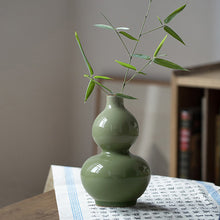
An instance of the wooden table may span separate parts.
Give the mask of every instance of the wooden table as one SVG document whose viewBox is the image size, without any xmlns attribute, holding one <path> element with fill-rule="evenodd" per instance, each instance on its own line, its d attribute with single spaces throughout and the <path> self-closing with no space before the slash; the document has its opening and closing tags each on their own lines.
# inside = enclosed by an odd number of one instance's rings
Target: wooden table
<svg viewBox="0 0 220 220">
<path fill-rule="evenodd" d="M 57 220 L 59 219 L 54 189 L 50 191 L 19 202 L 13 204 L 2 208 L 0 210 L 0 219 L 3 220 L 36 220 L 34 219 L 43 220 Z"/>
</svg>

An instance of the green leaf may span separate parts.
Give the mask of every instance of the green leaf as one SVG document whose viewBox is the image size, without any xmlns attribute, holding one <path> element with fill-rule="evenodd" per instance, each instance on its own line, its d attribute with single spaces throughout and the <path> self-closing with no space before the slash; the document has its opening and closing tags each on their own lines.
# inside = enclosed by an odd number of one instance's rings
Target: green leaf
<svg viewBox="0 0 220 220">
<path fill-rule="evenodd" d="M 162 66 L 173 69 L 188 71 L 188 70 L 180 66 L 179 65 L 164 59 L 158 58 L 156 58 L 152 61 L 155 63 Z"/>
<path fill-rule="evenodd" d="M 173 37 L 179 41 L 183 44 L 185 45 L 184 41 L 180 38 L 180 36 L 169 27 L 168 26 L 164 26 L 164 30 Z"/>
<path fill-rule="evenodd" d="M 92 79 L 91 79 L 94 83 L 100 86 L 111 93 L 112 94 L 114 93 L 108 88 L 99 82 Z"/>
<path fill-rule="evenodd" d="M 168 24 L 166 23 L 168 23 L 179 13 L 186 7 L 186 4 L 177 9 L 173 12 L 165 19 L 164 18 L 164 23 Z"/>
<path fill-rule="evenodd" d="M 87 78 L 89 78 L 89 75 L 87 74 L 82 75 Z"/>
<path fill-rule="evenodd" d="M 133 57 L 136 57 L 141 58 L 146 60 L 150 60 L 151 58 L 152 57 L 141 54 L 133 54 Z"/>
<path fill-rule="evenodd" d="M 148 75 L 146 73 L 139 71 L 140 72 L 136 72 L 143 75 Z"/>
<path fill-rule="evenodd" d="M 93 77 L 96 79 L 104 79 L 108 80 L 112 79 L 112 78 L 105 76 L 100 76 L 98 75 Z"/>
<path fill-rule="evenodd" d="M 131 35 L 126 32 L 122 31 L 119 32 L 119 33 L 132 40 L 138 41 L 139 40 L 135 38 Z"/>
<path fill-rule="evenodd" d="M 92 68 L 85 54 L 80 41 L 78 35 L 76 31 L 75 33 L 75 37 L 76 39 L 81 52 L 85 62 L 90 73 L 90 75 L 93 75 L 94 73 Z"/>
<path fill-rule="evenodd" d="M 122 66 L 136 71 L 136 67 L 134 67 L 134 66 L 120 61 L 116 60 L 114 61 L 116 62 Z"/>
<path fill-rule="evenodd" d="M 117 27 L 116 30 L 129 30 L 131 28 L 125 27 Z"/>
<path fill-rule="evenodd" d="M 162 26 L 163 24 L 159 16 L 157 16 L 157 18 L 159 21 Z"/>
<path fill-rule="evenodd" d="M 114 28 L 112 26 L 104 24 L 94 24 L 94 26 L 100 28 L 105 29 L 114 30 Z"/>
<path fill-rule="evenodd" d="M 125 98 L 128 99 L 137 99 L 137 98 L 130 96 L 120 93 L 116 93 L 115 95 L 119 97 Z"/>
<path fill-rule="evenodd" d="M 154 57 L 157 57 L 158 54 L 165 41 L 167 37 L 167 34 L 160 43 L 156 49 L 154 53 Z"/>
<path fill-rule="evenodd" d="M 90 81 L 87 88 L 85 97 L 84 102 L 86 102 L 94 89 L 95 85 L 95 84 L 91 79 Z"/>
</svg>

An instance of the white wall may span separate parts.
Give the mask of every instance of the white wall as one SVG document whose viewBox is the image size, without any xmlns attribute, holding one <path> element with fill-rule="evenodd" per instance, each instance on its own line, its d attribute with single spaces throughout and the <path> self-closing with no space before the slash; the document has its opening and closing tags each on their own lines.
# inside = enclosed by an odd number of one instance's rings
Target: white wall
<svg viewBox="0 0 220 220">
<path fill-rule="evenodd" d="M 50 0 L 40 0 L 36 1 L 32 0 L 0 0 L 0 28 L 1 32 L 0 43 L 0 206 L 4 205 L 33 195 L 42 192 L 50 164 L 54 163 L 59 164 L 67 164 L 67 157 L 69 156 L 70 144 L 70 85 L 69 81 L 70 77 L 70 58 L 72 41 L 69 37 L 69 8 L 68 1 Z"/>
<path fill-rule="evenodd" d="M 76 3 L 77 10 L 75 18 L 77 21 L 76 29 L 85 46 L 87 54 L 97 73 L 107 73 L 122 74 L 123 68 L 120 68 L 118 64 L 114 62 L 115 58 L 126 61 L 127 57 L 121 44 L 113 32 L 98 29 L 92 26 L 94 23 L 106 23 L 99 11 L 103 12 L 112 22 L 116 26 L 129 26 L 131 29 L 130 33 L 136 35 L 136 30 L 135 26 L 137 23 L 139 28 L 145 14 L 145 4 L 146 0 L 133 1 L 123 0 L 101 0 L 103 1 L 96 0 L 90 1 L 86 0 L 82 0 Z M 218 10 L 215 6 L 219 2 L 216 0 L 209 1 L 201 0 L 190 1 L 184 10 L 181 15 L 177 16 L 170 24 L 173 28 L 183 39 L 186 43 L 185 47 L 169 36 L 162 50 L 167 53 L 170 59 L 182 65 L 193 65 L 217 60 L 213 51 L 216 47 L 213 37 L 217 28 L 215 25 L 218 16 Z M 178 7 L 184 4 L 185 1 L 167 0 L 154 0 L 152 4 L 151 16 L 148 28 L 160 25 L 155 15 L 158 15 L 164 18 L 171 12 Z M 158 44 L 166 34 L 162 30 L 148 35 L 141 48 L 139 46 L 139 51 L 145 51 L 151 55 Z M 150 77 L 161 78 L 165 80 L 169 79 L 171 71 L 157 66 L 153 66 L 149 68 Z M 86 67 L 82 66 L 81 70 L 86 71 Z"/>
<path fill-rule="evenodd" d="M 121 74 L 123 69 L 114 62 L 115 58 L 126 61 L 123 49 L 114 34 L 110 32 L 96 29 L 91 25 L 105 22 L 99 11 L 104 13 L 111 19 L 114 24 L 130 26 L 132 35 L 135 23 L 140 23 L 143 19 L 145 0 L 134 1 L 130 0 L 77 0 L 0 0 L 0 28 L 1 32 L 0 43 L 0 206 L 19 200 L 41 192 L 43 187 L 50 164 L 59 164 L 75 166 L 81 166 L 84 160 L 92 154 L 91 125 L 94 117 L 95 95 L 86 104 L 82 103 L 87 82 L 82 75 L 87 72 L 75 41 L 73 42 L 74 31 L 78 32 L 84 46 L 89 59 L 97 73 L 106 73 Z M 212 62 L 220 59 L 218 38 L 214 37 L 219 25 L 218 16 L 220 7 L 218 0 L 207 1 L 203 0 L 190 1 L 182 16 L 178 16 L 171 25 L 182 37 L 188 46 L 184 47 L 174 40 L 168 39 L 166 46 L 162 49 L 167 52 L 172 60 L 184 66 Z M 182 5 L 185 1 L 167 0 L 154 0 L 151 14 L 159 15 L 163 18 L 174 9 Z M 169 80 L 171 71 L 153 65 L 149 70 L 149 78 Z M 145 42 L 143 48 L 151 53 L 165 34 L 161 32 L 157 36 L 152 34 L 152 43 Z M 155 16 L 149 22 L 159 24 Z"/>
<path fill-rule="evenodd" d="M 213 40 L 213 44 L 214 46 L 212 51 L 213 51 L 214 58 L 215 60 L 219 60 L 220 58 L 219 40 L 220 38 L 220 17 L 219 13 L 220 7 L 220 1 L 214 1 L 213 6 L 212 4 L 213 18 L 213 24 L 212 22 L 213 29 L 212 33 L 214 33 L 215 34 L 211 34 L 211 40 Z"/>
</svg>

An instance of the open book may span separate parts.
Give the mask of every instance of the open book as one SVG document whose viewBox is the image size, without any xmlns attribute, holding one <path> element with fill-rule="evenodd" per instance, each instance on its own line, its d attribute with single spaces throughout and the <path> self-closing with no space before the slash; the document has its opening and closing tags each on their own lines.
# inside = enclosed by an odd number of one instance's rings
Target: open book
<svg viewBox="0 0 220 220">
<path fill-rule="evenodd" d="M 100 207 L 96 206 L 94 201 L 86 192 L 81 184 L 80 175 L 80 168 L 57 166 L 51 166 L 49 177 L 45 187 L 46 190 L 54 188 L 55 190 L 56 197 L 59 214 L 61 220 L 68 220 L 72 219 L 76 220 L 80 219 L 91 220 L 117 220 L 152 219 L 195 219 L 219 219 L 220 210 L 220 188 L 213 184 L 212 183 L 175 178 L 153 175 L 146 191 L 138 200 L 136 206 L 124 208 L 116 208 Z"/>
</svg>

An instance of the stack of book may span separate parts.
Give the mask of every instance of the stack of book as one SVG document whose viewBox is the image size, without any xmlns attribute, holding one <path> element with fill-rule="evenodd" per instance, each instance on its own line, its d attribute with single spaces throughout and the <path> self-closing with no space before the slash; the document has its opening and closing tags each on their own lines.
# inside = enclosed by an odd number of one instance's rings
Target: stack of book
<svg viewBox="0 0 220 220">
<path fill-rule="evenodd" d="M 179 158 L 178 173 L 180 178 L 193 179 L 200 180 L 201 178 L 201 108 L 189 108 L 185 109 L 180 110 L 180 117 L 179 140 Z"/>
<path fill-rule="evenodd" d="M 220 185 L 220 114 L 216 115 L 216 131 L 215 138 L 216 136 L 215 147 L 215 181 L 216 185 Z"/>
</svg>

